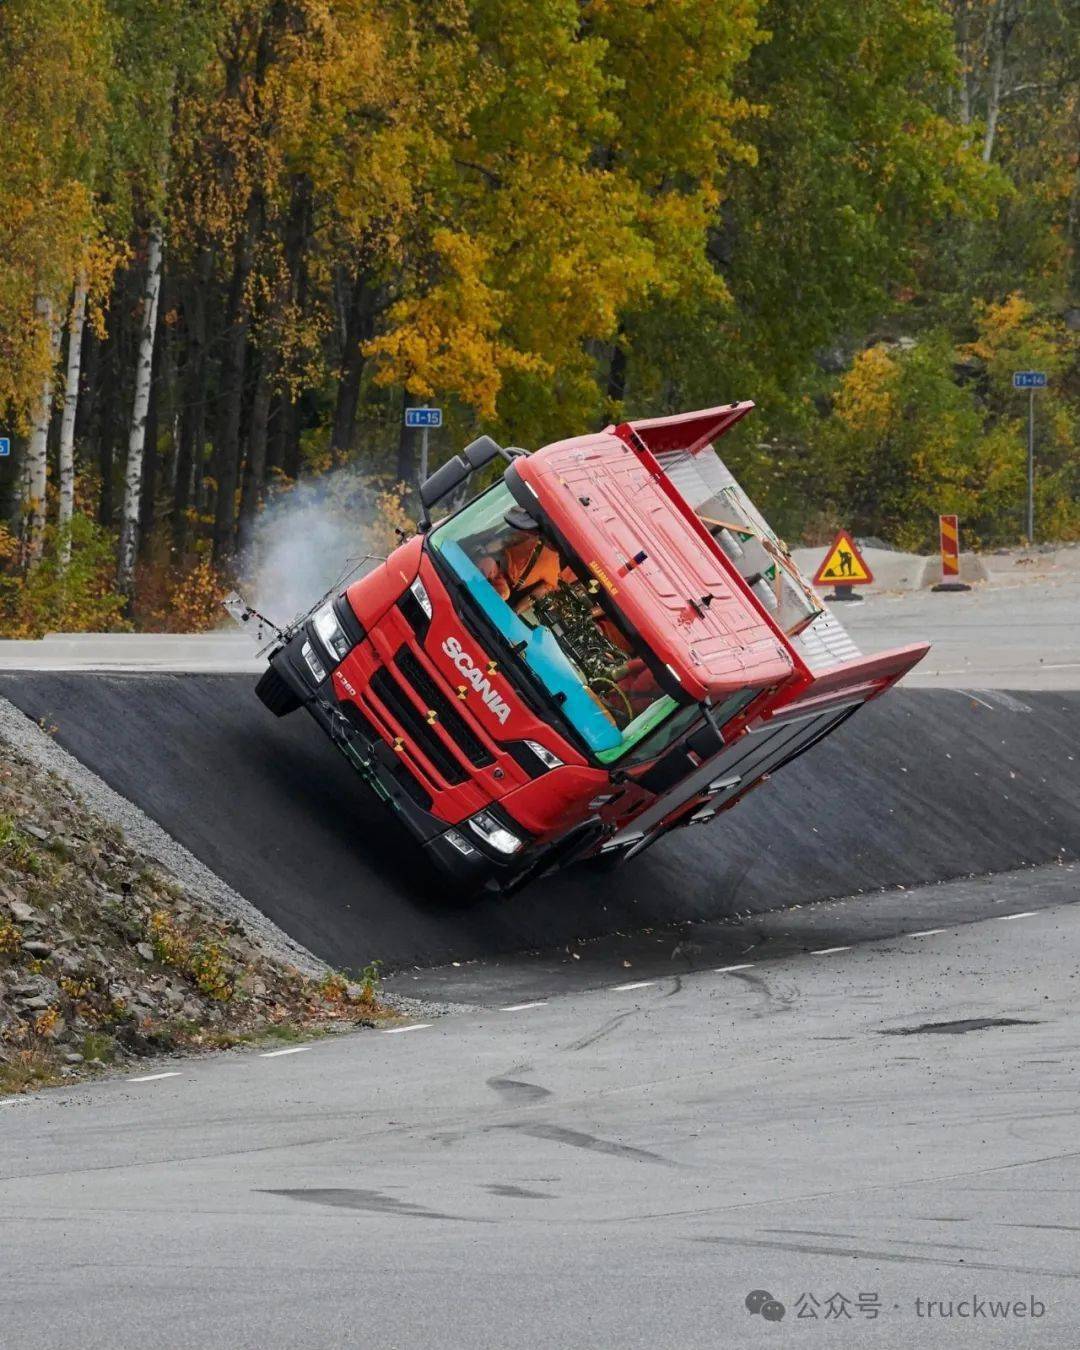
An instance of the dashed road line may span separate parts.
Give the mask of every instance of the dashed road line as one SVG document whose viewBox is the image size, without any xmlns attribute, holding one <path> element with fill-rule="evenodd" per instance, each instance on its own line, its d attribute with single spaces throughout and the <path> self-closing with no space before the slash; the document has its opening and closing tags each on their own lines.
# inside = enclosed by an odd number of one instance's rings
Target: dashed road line
<svg viewBox="0 0 1080 1350">
<path fill-rule="evenodd" d="M 714 973 L 725 973 L 738 971 L 752 968 L 754 963 L 741 963 L 717 968 L 715 968 Z"/>
<path fill-rule="evenodd" d="M 979 697 L 970 690 L 961 689 L 957 689 L 953 691 L 972 700 L 991 711 L 995 710 L 992 704 Z"/>
<path fill-rule="evenodd" d="M 139 1083 L 155 1081 L 181 1075 L 181 1071 L 167 1071 L 158 1073 L 129 1078 L 127 1081 L 134 1083 Z"/>
<path fill-rule="evenodd" d="M 811 954 L 818 955 L 824 955 L 833 954 L 846 951 L 851 950 L 851 946 L 836 946 L 827 948 L 813 950 Z"/>
<path fill-rule="evenodd" d="M 426 1024 L 416 1023 L 403 1026 L 388 1028 L 380 1028 L 381 1034 L 395 1034 L 416 1031 L 430 1027 L 433 1024 Z"/>
<path fill-rule="evenodd" d="M 1007 921 L 1036 916 L 1036 911 L 1027 911 L 1004 915 L 995 916 L 998 921 Z"/>
<path fill-rule="evenodd" d="M 900 935 L 913 938 L 921 938 L 939 934 L 946 932 L 947 930 L 943 928 L 935 928 L 933 929 L 916 931 Z"/>
<path fill-rule="evenodd" d="M 263 1052 L 259 1055 L 264 1058 L 279 1057 L 304 1052 L 310 1048 L 309 1046 L 297 1046 L 267 1052 Z"/>
<path fill-rule="evenodd" d="M 644 981 L 631 982 L 609 987 L 613 992 L 623 992 L 654 986 L 657 981 Z"/>
<path fill-rule="evenodd" d="M 500 1011 L 509 1012 L 517 1012 L 540 1007 L 546 1006 L 548 1000 L 542 1000 L 512 1005 L 507 1005 L 500 1008 Z"/>
</svg>

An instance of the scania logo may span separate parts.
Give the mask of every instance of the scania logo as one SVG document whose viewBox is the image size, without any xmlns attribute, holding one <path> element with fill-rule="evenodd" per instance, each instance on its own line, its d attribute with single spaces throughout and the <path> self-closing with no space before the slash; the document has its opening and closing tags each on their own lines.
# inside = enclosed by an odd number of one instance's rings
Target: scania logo
<svg viewBox="0 0 1080 1350">
<path fill-rule="evenodd" d="M 475 664 L 472 658 L 463 649 L 458 639 L 452 635 L 443 641 L 442 650 L 448 656 L 462 676 L 480 695 L 482 700 L 492 714 L 504 725 L 510 714 L 510 707 Z"/>
</svg>

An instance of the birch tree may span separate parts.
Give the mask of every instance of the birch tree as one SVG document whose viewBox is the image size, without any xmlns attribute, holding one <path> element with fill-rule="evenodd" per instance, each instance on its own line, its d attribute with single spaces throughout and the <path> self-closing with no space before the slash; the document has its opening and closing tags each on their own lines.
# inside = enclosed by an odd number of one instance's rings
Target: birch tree
<svg viewBox="0 0 1080 1350">
<path fill-rule="evenodd" d="M 48 337 L 50 357 L 31 415 L 31 431 L 28 443 L 24 470 L 27 558 L 28 562 L 36 561 L 41 556 L 46 515 L 47 474 L 47 442 L 52 409 L 55 359 L 58 353 L 59 328 L 55 322 L 52 301 L 40 295 L 35 304 L 35 315 Z"/>
<path fill-rule="evenodd" d="M 118 590 L 130 600 L 134 590 L 134 567 L 138 547 L 143 463 L 161 279 L 162 253 L 162 229 L 158 222 L 149 231 L 146 286 L 144 294 L 134 396 L 125 473 L 125 484 L 118 568 Z"/>
<path fill-rule="evenodd" d="M 71 526 L 74 504 L 74 443 L 75 423 L 78 404 L 83 335 L 85 323 L 87 288 L 85 273 L 81 272 L 76 283 L 70 320 L 64 397 L 59 446 L 59 497 L 58 514 L 60 561 L 62 567 L 66 567 L 70 560 L 71 548 Z"/>
</svg>

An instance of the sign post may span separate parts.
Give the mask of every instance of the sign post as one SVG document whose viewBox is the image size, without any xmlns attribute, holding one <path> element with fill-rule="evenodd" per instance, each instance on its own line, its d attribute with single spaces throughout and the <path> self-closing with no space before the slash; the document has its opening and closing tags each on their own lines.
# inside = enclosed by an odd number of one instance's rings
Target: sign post
<svg viewBox="0 0 1080 1350">
<path fill-rule="evenodd" d="M 405 412 L 405 427 L 410 428 L 420 428 L 422 432 L 419 480 L 421 484 L 427 479 L 429 458 L 429 429 L 442 427 L 442 409 L 434 407 L 406 407 Z"/>
<path fill-rule="evenodd" d="M 969 591 L 971 587 L 960 580 L 958 518 L 956 514 L 940 514 L 939 519 L 939 533 L 942 577 L 940 582 L 930 588 L 935 592 L 958 592 Z"/>
<path fill-rule="evenodd" d="M 1017 389 L 1027 389 L 1029 394 L 1028 423 L 1027 499 L 1026 531 L 1029 547 L 1034 546 L 1034 400 L 1035 390 L 1047 388 L 1048 378 L 1045 372 L 1030 370 L 1013 372 L 1013 386 Z"/>
<path fill-rule="evenodd" d="M 832 582 L 835 591 L 825 597 L 829 601 L 855 601 L 863 598 L 854 592 L 853 586 L 872 584 L 873 574 L 848 531 L 840 529 L 812 580 L 815 587 L 821 587 Z"/>
</svg>

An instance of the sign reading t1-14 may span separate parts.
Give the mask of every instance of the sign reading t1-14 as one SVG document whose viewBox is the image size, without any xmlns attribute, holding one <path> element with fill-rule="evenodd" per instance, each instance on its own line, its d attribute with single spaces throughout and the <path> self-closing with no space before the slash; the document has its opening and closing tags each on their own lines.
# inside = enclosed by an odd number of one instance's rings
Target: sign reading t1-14
<svg viewBox="0 0 1080 1350">
<path fill-rule="evenodd" d="M 442 424 L 442 409 L 435 407 L 410 407 L 405 409 L 405 427 L 426 428 L 439 428 Z"/>
<path fill-rule="evenodd" d="M 1026 388 L 1030 389 L 1047 387 L 1048 379 L 1046 372 L 1031 370 L 1013 372 L 1013 384 L 1015 388 Z"/>
</svg>

